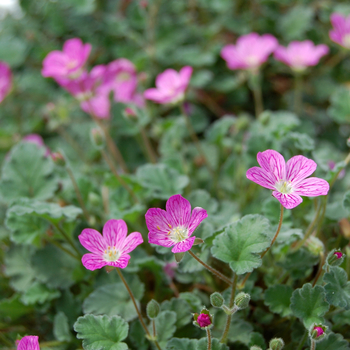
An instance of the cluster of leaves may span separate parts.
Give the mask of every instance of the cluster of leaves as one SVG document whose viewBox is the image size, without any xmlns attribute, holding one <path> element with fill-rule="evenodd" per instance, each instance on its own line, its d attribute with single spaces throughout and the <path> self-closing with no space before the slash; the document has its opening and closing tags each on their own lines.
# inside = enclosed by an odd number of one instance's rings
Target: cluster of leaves
<svg viewBox="0 0 350 350">
<path fill-rule="evenodd" d="M 330 329 L 328 337 L 317 345 L 318 350 L 346 350 L 350 347 L 342 335 L 349 334 L 350 310 L 349 259 L 340 266 L 326 266 L 316 286 L 312 286 L 322 259 L 319 254 L 348 246 L 350 237 L 350 177 L 336 180 L 329 197 L 313 201 L 307 198 L 294 211 L 286 211 L 281 231 L 275 245 L 262 261 L 260 255 L 270 244 L 278 223 L 280 204 L 270 194 L 245 178 L 246 169 L 255 165 L 257 152 L 270 148 L 279 151 L 287 158 L 299 154 L 315 159 L 318 165 L 316 175 L 332 181 L 342 167 L 348 150 L 346 142 L 350 130 L 349 79 L 348 61 L 340 58 L 341 49 L 329 41 L 328 34 L 330 13 L 337 11 L 350 14 L 350 6 L 344 1 L 323 2 L 283 0 L 246 1 L 216 0 L 137 1 L 65 0 L 60 1 L 20 0 L 21 14 L 5 17 L 0 24 L 0 60 L 8 61 L 14 72 L 14 90 L 0 105 L 0 156 L 3 163 L 0 182 L 0 231 L 2 272 L 0 276 L 0 342 L 13 349 L 16 338 L 28 334 L 39 334 L 42 349 L 70 349 L 82 346 L 88 350 L 132 348 L 146 350 L 152 348 L 138 320 L 134 306 L 116 273 L 103 270 L 92 272 L 83 268 L 79 258 L 85 253 L 77 238 L 83 228 L 93 227 L 99 230 L 109 218 L 126 220 L 130 231 L 140 231 L 147 242 L 144 214 L 149 207 L 162 207 L 172 194 L 183 194 L 193 205 L 207 209 L 209 216 L 195 233 L 205 243 L 192 249 L 197 255 L 227 276 L 238 274 L 238 287 L 245 274 L 253 272 L 242 290 L 251 295 L 250 307 L 232 316 L 227 345 L 218 343 L 227 318 L 222 310 L 210 308 L 214 315 L 213 350 L 248 349 L 255 344 L 266 350 L 269 339 L 278 336 L 284 339 L 288 349 L 295 349 L 312 323 L 326 323 Z M 48 52 L 61 48 L 64 41 L 73 36 L 93 44 L 92 64 L 105 63 L 122 56 L 130 59 L 140 72 L 145 72 L 141 90 L 152 85 L 156 75 L 168 67 L 178 69 L 187 64 L 195 67 L 188 94 L 191 121 L 215 175 L 210 173 L 189 134 L 184 117 L 177 108 L 158 107 L 149 104 L 146 111 L 135 120 L 122 114 L 124 105 L 114 105 L 109 131 L 124 157 L 131 173 L 120 175 L 139 199 L 137 204 L 110 170 L 98 150 L 93 147 L 89 134 L 94 122 L 80 110 L 78 104 L 52 81 L 44 79 L 40 74 L 41 62 Z M 161 304 L 161 310 L 155 321 L 161 349 L 198 350 L 207 349 L 205 333 L 192 325 L 192 314 L 200 311 L 203 305 L 210 307 L 209 294 L 220 291 L 228 304 L 230 291 L 225 283 L 213 276 L 187 254 L 170 277 L 163 268 L 175 259 L 168 248 L 154 247 L 145 242 L 133 252 L 125 276 L 141 309 L 153 298 Z M 301 115 L 293 114 L 293 77 L 280 63 L 270 61 L 263 69 L 263 94 L 266 110 L 257 120 L 253 116 L 253 100 L 242 72 L 229 72 L 219 54 L 222 46 L 251 31 L 274 34 L 282 44 L 295 40 L 311 39 L 316 43 L 327 43 L 331 48 L 331 55 L 304 77 L 303 107 Z M 67 169 L 55 165 L 44 149 L 18 140 L 32 132 L 40 133 L 51 150 L 59 150 L 64 154 L 77 183 L 87 214 L 86 218 Z M 318 251 L 311 243 L 295 250 L 296 242 L 302 239 L 320 206 L 324 209 L 313 229 L 324 244 Z M 157 164 L 149 164 L 140 127 L 144 129 L 157 153 Z M 332 170 L 329 165 L 330 160 L 336 164 Z"/>
</svg>

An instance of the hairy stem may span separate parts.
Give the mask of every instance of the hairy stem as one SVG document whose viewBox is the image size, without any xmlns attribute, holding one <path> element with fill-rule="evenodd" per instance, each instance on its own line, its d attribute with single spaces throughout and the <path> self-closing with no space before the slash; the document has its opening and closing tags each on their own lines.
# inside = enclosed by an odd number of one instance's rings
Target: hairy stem
<svg viewBox="0 0 350 350">
<path fill-rule="evenodd" d="M 211 350 L 212 348 L 211 332 L 210 329 L 207 328 L 206 330 L 207 336 L 207 350 Z"/>
<path fill-rule="evenodd" d="M 316 348 L 316 340 L 315 342 L 312 338 L 311 343 L 311 345 L 310 350 L 315 350 Z"/>
<path fill-rule="evenodd" d="M 249 86 L 253 93 L 255 110 L 255 115 L 257 119 L 261 113 L 264 111 L 262 93 L 261 84 L 261 80 L 260 73 L 258 70 L 249 73 L 249 78 L 248 82 Z"/>
<path fill-rule="evenodd" d="M 128 292 L 129 295 L 133 303 L 139 319 L 142 326 L 145 332 L 149 339 L 151 339 L 152 338 L 150 333 L 146 325 L 143 320 L 141 313 L 138 307 L 134 296 L 122 273 L 119 268 L 116 268 L 117 272 L 119 275 Z M 155 340 L 153 341 L 156 346 L 158 350 L 162 350 L 161 349 L 158 342 Z"/>
<path fill-rule="evenodd" d="M 196 260 L 201 264 L 209 271 L 216 276 L 227 283 L 227 284 L 232 285 L 232 283 L 229 278 L 224 275 L 204 262 L 199 258 L 190 250 L 187 252 Z"/>
</svg>

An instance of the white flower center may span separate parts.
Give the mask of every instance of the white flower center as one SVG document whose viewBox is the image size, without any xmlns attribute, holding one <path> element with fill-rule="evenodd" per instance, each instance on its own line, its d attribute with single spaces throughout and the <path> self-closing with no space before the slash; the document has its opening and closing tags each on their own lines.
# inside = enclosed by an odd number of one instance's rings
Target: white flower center
<svg viewBox="0 0 350 350">
<path fill-rule="evenodd" d="M 170 239 L 171 239 L 175 242 L 178 243 L 188 238 L 188 229 L 184 227 L 176 227 L 169 231 Z"/>
<path fill-rule="evenodd" d="M 293 192 L 293 189 L 291 181 L 281 180 L 280 181 L 276 183 L 275 187 L 278 192 L 285 194 L 289 194 Z"/>
<path fill-rule="evenodd" d="M 121 254 L 120 253 L 116 248 L 115 246 L 112 247 L 108 246 L 107 250 L 104 251 L 104 253 L 103 257 L 105 261 L 109 261 L 114 262 L 118 260 Z"/>
</svg>

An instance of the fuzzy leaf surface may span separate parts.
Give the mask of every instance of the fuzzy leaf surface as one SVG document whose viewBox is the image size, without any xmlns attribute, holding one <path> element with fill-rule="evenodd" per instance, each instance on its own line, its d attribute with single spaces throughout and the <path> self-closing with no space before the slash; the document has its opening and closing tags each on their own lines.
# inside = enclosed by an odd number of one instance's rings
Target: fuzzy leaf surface
<svg viewBox="0 0 350 350">
<path fill-rule="evenodd" d="M 350 307 L 350 282 L 348 282 L 348 277 L 346 271 L 338 266 L 333 266 L 330 271 L 324 275 L 324 282 L 326 282 L 324 288 L 326 292 L 326 297 L 327 301 L 331 304 L 342 308 L 349 309 Z"/>
<path fill-rule="evenodd" d="M 341 334 L 331 333 L 322 341 L 318 343 L 317 344 L 317 350 L 348 350 L 350 349 L 348 341 L 345 340 Z"/>
<path fill-rule="evenodd" d="M 155 320 L 156 328 L 157 332 L 158 342 L 161 348 L 165 347 L 169 339 L 171 339 L 176 330 L 176 313 L 173 311 L 161 311 Z"/>
<path fill-rule="evenodd" d="M 284 317 L 291 314 L 290 303 L 290 298 L 292 297 L 293 289 L 292 287 L 285 285 L 276 285 L 267 289 L 265 293 L 265 305 L 267 305 L 272 312 L 277 313 Z"/>
</svg>

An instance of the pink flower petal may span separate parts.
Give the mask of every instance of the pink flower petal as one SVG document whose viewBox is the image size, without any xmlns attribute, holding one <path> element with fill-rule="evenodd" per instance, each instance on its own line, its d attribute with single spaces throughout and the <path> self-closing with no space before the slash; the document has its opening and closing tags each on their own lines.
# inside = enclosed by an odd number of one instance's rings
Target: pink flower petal
<svg viewBox="0 0 350 350">
<path fill-rule="evenodd" d="M 250 180 L 266 188 L 271 189 L 275 189 L 274 184 L 275 186 L 275 179 L 267 172 L 263 169 L 258 167 L 255 167 L 248 169 L 246 173 L 246 177 Z"/>
<path fill-rule="evenodd" d="M 304 180 L 298 183 L 298 184 L 295 188 L 295 194 L 311 197 L 322 195 L 327 195 L 327 194 L 329 190 L 329 184 L 326 180 L 314 177 L 312 177 Z"/>
<path fill-rule="evenodd" d="M 297 155 L 299 156 L 295 156 L 288 160 L 286 167 L 287 168 L 286 179 L 287 180 L 293 182 L 293 185 L 297 184 L 300 181 L 311 175 L 316 169 L 317 168 L 317 164 L 312 160 L 305 157 L 301 155 Z"/>
<path fill-rule="evenodd" d="M 24 336 L 19 342 L 17 348 L 17 350 L 40 350 L 39 344 L 39 340 L 38 342 L 39 337 L 38 336 L 34 336 L 28 335 L 30 336 Z"/>
<path fill-rule="evenodd" d="M 165 71 L 157 76 L 155 82 L 157 89 L 162 90 L 169 90 L 180 85 L 180 81 L 178 72 L 173 69 L 166 69 Z"/>
<path fill-rule="evenodd" d="M 120 249 L 124 253 L 128 253 L 135 249 L 137 246 L 143 243 L 143 239 L 141 233 L 137 232 L 132 232 L 134 233 L 130 233 L 125 239 L 123 244 Z"/>
<path fill-rule="evenodd" d="M 118 220 L 112 219 L 113 220 L 108 220 L 105 224 L 103 228 L 103 236 L 107 246 L 114 247 L 114 245 L 117 249 L 121 249 L 124 243 L 124 241 L 127 235 L 127 227 L 126 223 L 122 220 Z"/>
<path fill-rule="evenodd" d="M 82 231 L 82 232 L 78 237 L 80 242 L 83 246 L 85 248 L 91 252 L 97 254 L 103 254 L 104 250 L 105 250 L 108 244 L 106 244 L 105 240 L 99 232 L 93 229 L 87 228 Z"/>
<path fill-rule="evenodd" d="M 284 158 L 281 154 L 274 150 L 267 150 L 263 152 L 259 152 L 257 156 L 257 160 L 259 164 L 264 170 L 272 175 L 276 181 L 275 182 L 285 178 L 285 172 L 286 174 L 285 167 L 285 162 Z"/>
<path fill-rule="evenodd" d="M 277 191 L 273 191 L 273 196 L 287 209 L 292 209 L 299 205 L 303 200 L 302 199 L 299 195 L 295 193 L 287 194 L 283 194 Z"/>
<path fill-rule="evenodd" d="M 196 237 L 194 236 L 191 237 L 185 240 L 175 244 L 176 245 L 172 248 L 172 252 L 175 253 L 185 252 L 191 249 L 193 245 L 194 241 Z"/>
<path fill-rule="evenodd" d="M 123 268 L 127 267 L 128 263 L 130 259 L 130 255 L 126 254 L 122 254 L 120 258 L 115 262 L 109 262 L 108 265 L 110 266 L 114 266 L 119 268 Z"/>
<path fill-rule="evenodd" d="M 110 264 L 107 262 L 102 258 L 102 255 L 91 254 L 89 253 L 82 256 L 82 263 L 85 268 L 92 271 L 98 269 Z"/>
<path fill-rule="evenodd" d="M 171 221 L 171 217 L 169 215 L 166 211 L 159 208 L 149 208 L 145 215 L 146 223 L 148 230 L 153 233 L 159 234 L 163 234 L 167 235 L 170 230 L 169 226 Z"/>
<path fill-rule="evenodd" d="M 143 96 L 144 96 L 145 99 L 151 100 L 158 103 L 167 103 L 163 101 L 167 101 L 168 97 L 169 96 L 162 91 L 155 88 L 150 88 L 145 91 Z"/>
<path fill-rule="evenodd" d="M 186 90 L 192 75 L 193 69 L 191 66 L 184 66 L 179 72 L 179 74 L 181 82 L 181 86 L 184 86 Z"/>
<path fill-rule="evenodd" d="M 165 234 L 163 233 L 149 232 L 148 237 L 149 242 L 150 244 L 154 244 L 166 247 L 170 247 L 174 245 L 175 244 L 174 241 L 173 242 L 165 232 Z"/>
<path fill-rule="evenodd" d="M 190 237 L 194 231 L 203 220 L 208 217 L 207 211 L 204 209 L 200 207 L 195 207 L 192 212 L 191 218 L 190 219 L 188 228 L 189 234 Z"/>
<path fill-rule="evenodd" d="M 166 204 L 166 210 L 171 220 L 170 224 L 174 227 L 188 227 L 191 216 L 191 205 L 189 201 L 180 195 L 172 195 L 168 200 Z"/>
</svg>

